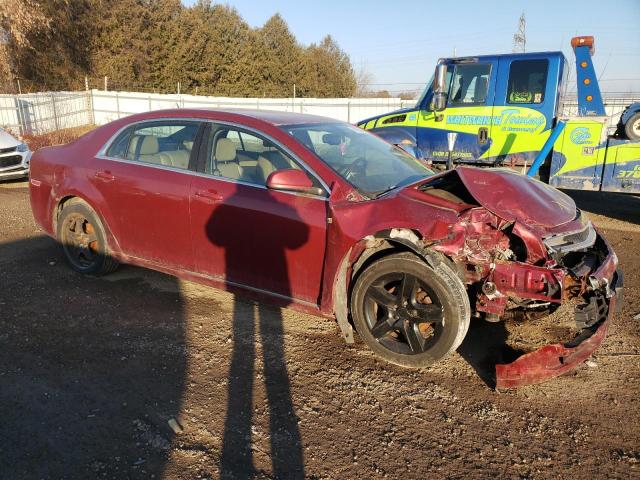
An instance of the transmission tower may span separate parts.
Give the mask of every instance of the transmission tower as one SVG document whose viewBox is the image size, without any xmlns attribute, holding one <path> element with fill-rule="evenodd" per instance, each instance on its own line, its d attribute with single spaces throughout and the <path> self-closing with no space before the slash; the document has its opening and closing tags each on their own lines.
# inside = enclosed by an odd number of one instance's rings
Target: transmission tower
<svg viewBox="0 0 640 480">
<path fill-rule="evenodd" d="M 518 27 L 518 31 L 514 34 L 513 39 L 513 53 L 524 53 L 526 50 L 526 21 L 524 11 L 519 18 Z"/>
</svg>

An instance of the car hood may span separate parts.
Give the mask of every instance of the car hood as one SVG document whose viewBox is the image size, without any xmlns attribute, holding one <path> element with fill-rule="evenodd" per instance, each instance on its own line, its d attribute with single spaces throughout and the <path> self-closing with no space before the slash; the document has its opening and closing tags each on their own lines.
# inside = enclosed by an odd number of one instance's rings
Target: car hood
<svg viewBox="0 0 640 480">
<path fill-rule="evenodd" d="M 435 178 L 457 175 L 472 198 L 480 205 L 504 220 L 519 222 L 527 226 L 545 230 L 553 229 L 575 219 L 577 212 L 574 201 L 567 195 L 552 187 L 542 182 L 506 169 L 484 169 L 460 166 L 453 170 Z M 427 186 L 431 180 L 422 184 Z"/>
<path fill-rule="evenodd" d="M 1 129 L 0 130 L 0 149 L 10 148 L 15 147 L 21 143 L 21 142 L 16 139 L 11 135 L 5 131 Z"/>
</svg>

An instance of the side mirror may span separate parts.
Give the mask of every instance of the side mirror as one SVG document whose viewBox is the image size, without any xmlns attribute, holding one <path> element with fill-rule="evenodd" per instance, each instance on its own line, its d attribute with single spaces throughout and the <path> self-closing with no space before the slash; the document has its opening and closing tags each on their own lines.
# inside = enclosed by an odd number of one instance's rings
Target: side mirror
<svg viewBox="0 0 640 480">
<path fill-rule="evenodd" d="M 321 196 L 325 194 L 324 190 L 313 185 L 313 183 L 306 173 L 301 170 L 295 169 L 283 169 L 272 172 L 268 177 L 266 183 L 266 188 L 273 190 L 303 193 Z"/>
<path fill-rule="evenodd" d="M 432 88 L 433 92 L 433 96 L 430 108 L 432 111 L 437 112 L 445 110 L 447 101 L 446 82 L 447 65 L 444 63 L 438 63 L 436 67 L 433 86 Z"/>
</svg>

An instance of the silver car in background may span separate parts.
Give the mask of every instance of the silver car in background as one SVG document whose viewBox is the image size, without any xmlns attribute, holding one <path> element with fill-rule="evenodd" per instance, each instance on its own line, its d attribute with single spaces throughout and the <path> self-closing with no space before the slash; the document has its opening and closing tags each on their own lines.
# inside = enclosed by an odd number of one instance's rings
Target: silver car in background
<svg viewBox="0 0 640 480">
<path fill-rule="evenodd" d="M 29 164 L 32 153 L 27 145 L 14 137 L 6 131 L 0 128 L 0 181 L 28 177 L 29 173 Z"/>
</svg>

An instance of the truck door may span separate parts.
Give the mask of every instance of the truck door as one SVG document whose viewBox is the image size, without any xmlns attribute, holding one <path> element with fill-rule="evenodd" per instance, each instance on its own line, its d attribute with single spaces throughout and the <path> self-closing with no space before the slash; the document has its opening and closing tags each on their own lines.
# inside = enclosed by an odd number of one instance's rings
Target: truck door
<svg viewBox="0 0 640 480">
<path fill-rule="evenodd" d="M 554 124 L 556 104 L 558 100 L 559 60 L 555 57 L 549 58 L 527 54 L 527 58 L 507 57 L 500 60 L 497 78 L 495 100 L 492 117 L 491 132 L 492 143 L 487 156 L 488 160 L 497 165 L 518 165 L 531 164 L 547 139 Z"/>
<path fill-rule="evenodd" d="M 491 142 L 490 138 L 491 116 L 493 98 L 492 73 L 497 62 L 481 61 L 477 62 L 454 63 L 449 66 L 447 74 L 448 92 L 447 108 L 442 112 L 434 112 L 423 107 L 420 112 L 417 131 L 418 144 L 426 157 L 438 162 L 445 162 L 448 156 L 448 147 L 447 134 L 451 132 L 457 133 L 453 147 L 452 157 L 456 163 L 471 163 L 482 159 L 488 151 Z"/>
</svg>

